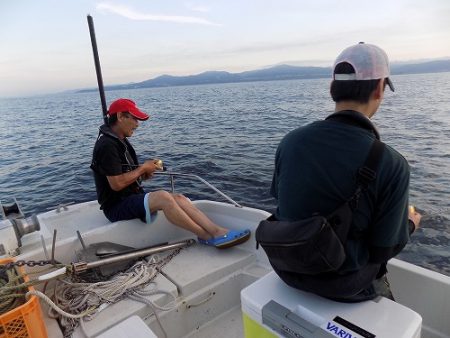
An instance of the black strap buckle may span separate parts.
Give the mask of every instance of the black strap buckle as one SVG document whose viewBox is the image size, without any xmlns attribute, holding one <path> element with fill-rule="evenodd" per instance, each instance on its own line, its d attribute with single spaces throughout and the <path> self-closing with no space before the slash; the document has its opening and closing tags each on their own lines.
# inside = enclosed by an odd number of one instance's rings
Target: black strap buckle
<svg viewBox="0 0 450 338">
<path fill-rule="evenodd" d="M 365 166 L 364 166 L 360 168 L 359 167 L 358 174 L 359 178 L 363 183 L 367 185 L 370 182 L 376 179 L 376 172 L 373 170 Z"/>
</svg>

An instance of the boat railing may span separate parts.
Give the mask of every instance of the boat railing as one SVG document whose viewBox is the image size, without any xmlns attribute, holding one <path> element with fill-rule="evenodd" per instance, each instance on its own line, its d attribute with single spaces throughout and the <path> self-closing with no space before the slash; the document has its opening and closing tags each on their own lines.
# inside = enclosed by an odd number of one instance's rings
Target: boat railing
<svg viewBox="0 0 450 338">
<path fill-rule="evenodd" d="M 213 190 L 219 194 L 235 206 L 241 208 L 242 208 L 242 206 L 217 188 L 199 176 L 194 174 L 180 173 L 176 172 L 160 171 L 156 171 L 154 174 L 158 175 L 169 176 L 170 183 L 171 185 L 171 190 L 173 194 L 175 191 L 175 184 L 174 177 L 183 177 L 187 178 L 196 179 L 200 181 Z"/>
</svg>

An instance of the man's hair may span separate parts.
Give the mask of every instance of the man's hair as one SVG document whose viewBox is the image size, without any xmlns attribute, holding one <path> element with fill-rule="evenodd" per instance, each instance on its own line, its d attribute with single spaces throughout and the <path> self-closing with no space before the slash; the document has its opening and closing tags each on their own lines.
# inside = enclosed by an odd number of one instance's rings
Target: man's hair
<svg viewBox="0 0 450 338">
<path fill-rule="evenodd" d="M 116 114 L 110 115 L 108 115 L 107 124 L 110 126 L 114 125 L 117 121 L 117 112 Z"/>
<path fill-rule="evenodd" d="M 117 123 L 118 117 L 118 113 L 114 113 L 116 114 L 108 115 L 107 124 L 110 126 L 115 125 L 113 124 Z M 131 114 L 127 112 L 121 112 L 127 117 L 131 116 Z"/>
<path fill-rule="evenodd" d="M 333 80 L 330 89 L 330 93 L 334 102 L 347 101 L 355 101 L 361 103 L 368 103 L 370 96 L 377 86 L 380 80 L 376 79 L 377 80 Z M 353 66 L 346 62 L 343 62 L 336 65 L 334 72 L 336 74 L 352 74 L 356 72 Z"/>
</svg>

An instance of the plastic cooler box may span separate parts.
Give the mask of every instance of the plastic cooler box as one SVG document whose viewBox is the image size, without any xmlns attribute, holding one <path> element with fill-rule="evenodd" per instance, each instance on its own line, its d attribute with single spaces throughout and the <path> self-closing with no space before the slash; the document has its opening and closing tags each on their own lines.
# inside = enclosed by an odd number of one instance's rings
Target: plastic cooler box
<svg viewBox="0 0 450 338">
<path fill-rule="evenodd" d="M 346 338 L 371 338 L 375 337 L 392 338 L 401 338 L 420 337 L 422 320 L 420 315 L 408 308 L 389 299 L 382 297 L 369 301 L 358 303 L 340 303 L 289 287 L 273 271 L 241 291 L 241 299 L 245 338 L 261 338 L 284 337 L 306 338 L 313 337 L 331 338 L 335 337 Z"/>
</svg>

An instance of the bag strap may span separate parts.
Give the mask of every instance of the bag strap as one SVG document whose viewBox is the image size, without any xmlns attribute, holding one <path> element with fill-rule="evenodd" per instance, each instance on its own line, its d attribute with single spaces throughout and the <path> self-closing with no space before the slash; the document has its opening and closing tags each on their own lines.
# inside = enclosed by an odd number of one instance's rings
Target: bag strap
<svg viewBox="0 0 450 338">
<path fill-rule="evenodd" d="M 345 124 L 369 130 L 375 137 L 368 155 L 362 167 L 358 169 L 357 176 L 357 187 L 353 195 L 347 200 L 352 210 L 355 210 L 358 204 L 362 192 L 367 189 L 369 184 L 376 179 L 376 173 L 379 161 L 380 161 L 384 147 L 385 147 L 384 143 L 380 141 L 380 137 L 376 128 L 369 119 L 361 113 L 353 110 L 342 110 L 328 116 L 325 120 L 333 120 Z"/>
<path fill-rule="evenodd" d="M 358 169 L 357 174 L 357 186 L 354 193 L 346 202 L 342 204 L 330 214 L 327 218 L 336 234 L 343 244 L 345 242 L 349 234 L 352 216 L 358 205 L 361 195 L 368 187 L 370 183 L 376 179 L 376 172 L 385 144 L 375 138 L 363 166 Z M 355 233 L 351 233 L 353 237 L 358 237 Z"/>
<path fill-rule="evenodd" d="M 364 191 L 368 188 L 369 184 L 376 179 L 378 166 L 384 149 L 385 148 L 385 144 L 377 139 L 374 139 L 371 148 L 363 166 L 358 169 L 357 174 L 357 187 L 354 194 L 350 198 L 348 201 L 352 210 L 355 210 L 357 206 L 362 193 Z"/>
</svg>

